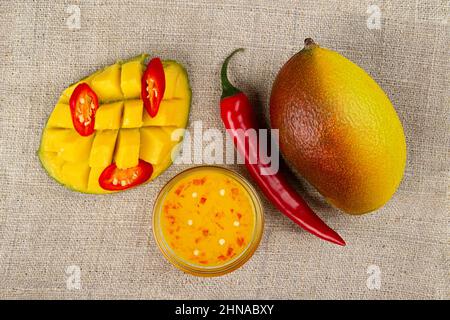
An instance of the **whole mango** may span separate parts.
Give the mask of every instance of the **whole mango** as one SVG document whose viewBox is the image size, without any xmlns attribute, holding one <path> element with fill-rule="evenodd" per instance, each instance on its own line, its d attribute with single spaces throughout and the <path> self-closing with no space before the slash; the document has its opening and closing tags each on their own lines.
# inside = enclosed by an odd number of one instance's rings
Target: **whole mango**
<svg viewBox="0 0 450 320">
<path fill-rule="evenodd" d="M 333 205 L 350 214 L 364 214 L 380 208 L 393 196 L 403 177 L 406 161 L 406 146 L 404 132 L 398 116 L 388 97 L 376 82 L 361 68 L 338 53 L 318 46 L 312 39 L 307 38 L 303 49 L 292 57 L 280 70 L 273 85 L 270 101 L 270 115 L 272 128 L 279 129 L 280 149 L 287 161 Z"/>
</svg>

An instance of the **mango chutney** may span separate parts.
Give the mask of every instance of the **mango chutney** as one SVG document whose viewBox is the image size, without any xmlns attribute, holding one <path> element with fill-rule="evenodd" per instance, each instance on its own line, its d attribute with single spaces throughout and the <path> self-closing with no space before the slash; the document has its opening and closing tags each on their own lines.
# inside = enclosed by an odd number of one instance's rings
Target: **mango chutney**
<svg viewBox="0 0 450 320">
<path fill-rule="evenodd" d="M 153 229 L 156 240 L 161 250 L 168 260 L 184 271 L 201 276 L 212 276 L 224 274 L 234 270 L 239 267 L 249 259 L 256 249 L 261 238 L 263 226 L 263 217 L 261 203 L 253 187 L 240 175 L 224 168 L 213 166 L 200 166 L 185 171 L 174 177 L 162 190 L 155 204 L 153 222 Z"/>
</svg>

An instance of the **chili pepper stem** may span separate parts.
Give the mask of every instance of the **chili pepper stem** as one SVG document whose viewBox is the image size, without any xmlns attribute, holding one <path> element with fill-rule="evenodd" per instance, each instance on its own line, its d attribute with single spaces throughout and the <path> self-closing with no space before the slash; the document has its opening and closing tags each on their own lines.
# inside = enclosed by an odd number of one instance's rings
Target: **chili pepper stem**
<svg viewBox="0 0 450 320">
<path fill-rule="evenodd" d="M 235 50 L 225 59 L 225 60 L 222 66 L 221 71 L 221 72 L 222 94 L 221 99 L 232 96 L 236 94 L 241 92 L 241 91 L 232 85 L 229 80 L 227 74 L 228 65 L 230 60 L 237 52 L 245 50 L 243 48 L 239 48 Z"/>
</svg>

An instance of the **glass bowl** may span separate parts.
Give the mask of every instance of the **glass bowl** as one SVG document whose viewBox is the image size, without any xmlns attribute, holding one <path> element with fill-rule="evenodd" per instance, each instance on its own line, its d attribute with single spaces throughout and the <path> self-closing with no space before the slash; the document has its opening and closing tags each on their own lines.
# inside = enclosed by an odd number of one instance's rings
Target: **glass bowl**
<svg viewBox="0 0 450 320">
<path fill-rule="evenodd" d="M 207 277 L 224 275 L 235 270 L 240 267 L 249 260 L 256 250 L 260 242 L 263 233 L 264 219 L 263 210 L 260 198 L 254 188 L 244 177 L 237 173 L 228 169 L 222 167 L 205 165 L 191 168 L 181 172 L 172 178 L 161 190 L 155 202 L 153 210 L 153 231 L 154 237 L 159 248 L 168 261 L 183 271 L 193 275 Z M 227 179 L 231 179 L 235 183 L 239 184 L 245 192 L 249 200 L 253 222 L 253 230 L 249 235 L 247 243 L 240 253 L 230 259 L 222 264 L 208 265 L 203 265 L 182 257 L 169 244 L 164 233 L 164 227 L 163 218 L 165 201 L 178 183 L 182 180 L 196 175 L 202 173 L 206 174 L 211 173 L 218 174 Z M 231 230 L 232 227 L 228 227 L 232 236 L 235 229 Z M 235 220 L 235 226 L 240 225 Z M 192 219 L 187 222 L 192 224 Z M 226 242 L 220 238 L 220 241 Z"/>
</svg>

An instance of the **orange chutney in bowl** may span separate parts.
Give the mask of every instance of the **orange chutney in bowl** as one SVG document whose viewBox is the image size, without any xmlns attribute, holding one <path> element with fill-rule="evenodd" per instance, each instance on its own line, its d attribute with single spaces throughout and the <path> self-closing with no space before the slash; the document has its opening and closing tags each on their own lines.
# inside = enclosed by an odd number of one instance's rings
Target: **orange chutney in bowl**
<svg viewBox="0 0 450 320">
<path fill-rule="evenodd" d="M 157 200 L 155 207 L 153 224 L 155 237 L 163 254 L 176 266 L 185 271 L 196 275 L 209 276 L 220 275 L 231 271 L 239 267 L 249 259 L 258 246 L 262 232 L 263 219 L 260 201 L 253 187 L 241 176 L 229 170 L 220 167 L 210 166 L 202 166 L 184 171 L 171 180 L 163 189 Z"/>
</svg>

